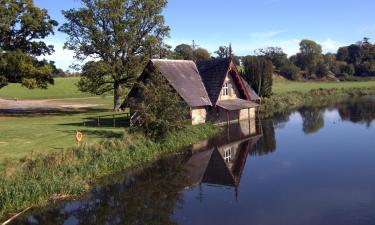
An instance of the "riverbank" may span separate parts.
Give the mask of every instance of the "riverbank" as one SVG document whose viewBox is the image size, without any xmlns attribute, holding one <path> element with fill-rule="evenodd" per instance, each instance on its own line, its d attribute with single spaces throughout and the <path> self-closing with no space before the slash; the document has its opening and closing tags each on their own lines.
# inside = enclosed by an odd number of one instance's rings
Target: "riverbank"
<svg viewBox="0 0 375 225">
<path fill-rule="evenodd" d="M 259 109 L 259 114 L 261 118 L 268 118 L 273 116 L 274 114 L 287 112 L 302 106 L 305 105 L 309 105 L 324 104 L 328 102 L 342 100 L 348 98 L 352 98 L 364 96 L 375 96 L 375 87 L 367 87 L 361 88 L 344 88 L 336 89 L 338 88 L 328 89 L 315 89 L 308 91 L 300 92 L 302 91 L 293 91 L 281 94 L 276 94 L 269 98 L 262 99 L 262 103 Z"/>
<path fill-rule="evenodd" d="M 37 155 L 19 160 L 5 160 L 0 168 L 0 218 L 9 217 L 11 212 L 20 211 L 26 207 L 35 206 L 42 206 L 54 200 L 58 200 L 80 196 L 95 186 L 95 181 L 103 177 L 150 163 L 169 153 L 175 152 L 184 148 L 201 140 L 207 139 L 218 133 L 221 129 L 209 124 L 198 126 L 190 126 L 183 130 L 167 137 L 165 141 L 157 142 L 151 141 L 140 135 L 132 135 L 125 131 L 123 139 L 109 139 L 97 144 L 87 145 L 68 149 L 58 153 L 53 153 L 46 155 Z"/>
</svg>

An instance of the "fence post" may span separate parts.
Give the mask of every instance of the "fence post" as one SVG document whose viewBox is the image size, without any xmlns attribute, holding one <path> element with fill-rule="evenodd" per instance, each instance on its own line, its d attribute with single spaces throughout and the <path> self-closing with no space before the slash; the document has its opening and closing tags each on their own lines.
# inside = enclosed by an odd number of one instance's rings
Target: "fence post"
<svg viewBox="0 0 375 225">
<path fill-rule="evenodd" d="M 97 126 L 100 126 L 100 116 L 98 116 L 97 121 Z"/>
<path fill-rule="evenodd" d="M 115 114 L 113 114 L 113 126 L 115 129 L 116 125 Z"/>
</svg>

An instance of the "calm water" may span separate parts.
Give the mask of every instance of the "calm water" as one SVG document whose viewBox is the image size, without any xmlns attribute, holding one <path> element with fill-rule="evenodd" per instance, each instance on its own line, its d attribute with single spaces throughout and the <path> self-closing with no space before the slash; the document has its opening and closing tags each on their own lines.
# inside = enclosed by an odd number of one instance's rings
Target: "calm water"
<svg viewBox="0 0 375 225">
<path fill-rule="evenodd" d="M 61 203 L 42 209 L 32 210 L 13 224 L 198 224 L 252 224 L 263 225 L 274 224 L 351 225 L 362 224 L 371 225 L 375 224 L 375 122 L 375 98 L 366 98 L 357 101 L 332 104 L 325 106 L 303 107 L 297 111 L 275 116 L 274 120 L 267 120 L 257 124 L 253 121 L 227 128 L 223 134 L 211 140 L 198 143 L 183 154 L 174 155 L 159 161 L 149 168 L 126 177 L 121 181 L 95 189 L 91 196 L 83 200 Z"/>
</svg>

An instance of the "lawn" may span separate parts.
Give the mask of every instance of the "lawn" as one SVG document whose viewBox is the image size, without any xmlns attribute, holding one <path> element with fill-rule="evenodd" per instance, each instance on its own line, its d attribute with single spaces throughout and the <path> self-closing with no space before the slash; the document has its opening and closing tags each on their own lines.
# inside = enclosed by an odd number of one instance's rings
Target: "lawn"
<svg viewBox="0 0 375 225">
<path fill-rule="evenodd" d="M 12 117 L 6 116 L 0 116 L 0 160 L 7 157 L 14 158 L 18 158 L 32 154 L 41 153 L 48 153 L 76 145 L 75 138 L 76 130 L 84 132 L 84 142 L 96 142 L 108 137 L 118 137 L 122 135 L 125 123 L 117 123 L 118 128 L 113 128 L 113 120 L 110 116 L 106 121 L 106 125 L 101 120 L 101 127 L 97 127 L 97 120 L 92 120 L 91 123 L 84 125 L 85 118 L 98 116 L 112 114 L 113 97 L 109 96 L 105 97 L 95 97 L 79 92 L 76 85 L 78 78 L 56 78 L 55 85 L 46 90 L 29 90 L 18 85 L 14 84 L 8 86 L 0 90 L 0 98 L 39 99 L 59 99 L 55 101 L 93 103 L 99 104 L 99 106 L 72 113 L 61 114 L 57 115 L 38 115 L 16 116 Z M 279 80 L 274 83 L 273 89 L 275 94 L 280 95 L 293 91 L 307 92 L 313 89 L 325 88 L 329 89 L 334 88 L 375 88 L 375 81 L 355 82 L 301 82 L 279 81 Z"/>
<path fill-rule="evenodd" d="M 325 89 L 331 89 L 335 88 L 339 89 L 342 88 L 346 89 L 353 88 L 374 88 L 375 90 L 375 80 L 371 80 L 369 81 L 363 81 L 341 82 L 303 82 L 281 81 L 276 81 L 273 86 L 273 92 L 278 95 L 283 94 L 289 92 L 296 91 L 300 92 L 305 93 L 309 92 L 310 90 L 322 88 Z"/>
<path fill-rule="evenodd" d="M 97 127 L 97 120 L 86 120 L 89 118 L 113 114 L 112 108 L 113 100 L 113 96 L 93 96 L 79 91 L 76 84 L 80 78 L 55 78 L 55 85 L 51 86 L 46 90 L 35 89 L 31 90 L 25 88 L 18 84 L 12 84 L 0 89 L 0 98 L 7 99 L 12 99 L 16 98 L 25 100 L 36 99 L 57 99 L 54 101 L 59 101 L 77 103 L 89 103 L 100 104 L 95 107 L 68 113 L 55 115 L 33 115 L 11 116 L 0 116 L 0 160 L 4 158 L 18 158 L 30 155 L 30 154 L 45 153 L 56 151 L 76 145 L 75 138 L 76 131 L 82 131 L 84 134 L 84 142 L 88 143 L 97 142 L 107 137 L 118 137 L 122 135 L 124 127 L 125 120 L 120 118 L 116 119 L 116 123 L 117 128 L 113 128 L 113 118 L 109 117 L 100 121 L 101 127 Z M 83 121 L 90 121 L 89 123 L 84 125 Z"/>
<path fill-rule="evenodd" d="M 97 126 L 97 119 L 85 119 L 93 117 L 96 118 L 100 115 L 114 114 L 105 109 L 92 109 L 94 112 L 76 113 L 65 115 L 26 116 L 18 117 L 0 117 L 0 159 L 7 158 L 18 158 L 32 154 L 39 153 L 48 153 L 54 151 L 59 151 L 65 148 L 71 147 L 76 145 L 75 137 L 76 131 L 81 131 L 84 135 L 84 142 L 89 143 L 97 142 L 103 138 L 116 137 L 121 137 L 125 126 L 126 120 L 118 115 L 116 121 L 116 128 L 113 127 L 113 117 L 109 117 L 100 119 L 100 127 Z M 87 123 L 82 123 L 87 120 Z"/>
</svg>

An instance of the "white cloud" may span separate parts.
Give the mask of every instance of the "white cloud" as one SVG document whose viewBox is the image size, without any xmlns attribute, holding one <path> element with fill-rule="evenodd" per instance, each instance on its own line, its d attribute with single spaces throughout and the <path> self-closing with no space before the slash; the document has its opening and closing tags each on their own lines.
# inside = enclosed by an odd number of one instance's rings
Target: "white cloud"
<svg viewBox="0 0 375 225">
<path fill-rule="evenodd" d="M 271 38 L 276 36 L 287 31 L 283 30 L 277 30 L 275 31 L 260 32 L 256 32 L 250 33 L 250 37 L 255 38 Z"/>
<path fill-rule="evenodd" d="M 330 52 L 334 53 L 337 52 L 338 48 L 342 46 L 344 46 L 345 45 L 337 41 L 330 39 L 332 38 L 327 38 L 327 39 L 320 43 L 322 47 L 323 51 L 323 52 L 328 53 L 326 52 Z"/>
<path fill-rule="evenodd" d="M 54 47 L 55 52 L 54 53 L 50 55 L 43 56 L 37 57 L 40 59 L 44 59 L 48 60 L 55 61 L 55 65 L 59 68 L 65 70 L 69 69 L 69 66 L 74 63 L 77 63 L 77 60 L 74 59 L 74 52 L 70 50 L 63 49 L 64 43 L 65 42 L 57 39 L 58 38 L 54 39 L 52 38 L 45 40 L 46 44 L 51 45 L 55 46 Z"/>
</svg>

